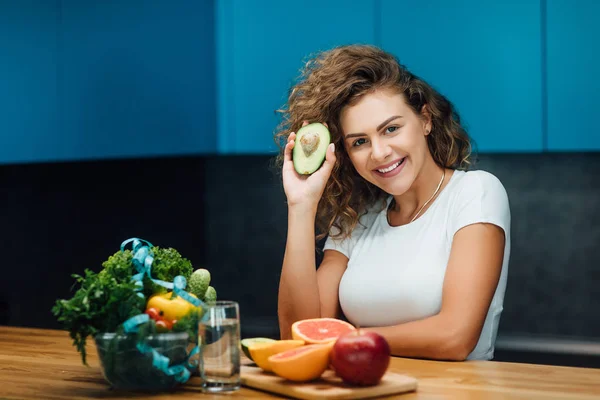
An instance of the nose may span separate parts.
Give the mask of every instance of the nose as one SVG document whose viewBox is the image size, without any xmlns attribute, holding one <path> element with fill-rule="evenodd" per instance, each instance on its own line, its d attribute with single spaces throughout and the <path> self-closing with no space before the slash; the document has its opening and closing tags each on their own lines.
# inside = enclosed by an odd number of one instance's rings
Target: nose
<svg viewBox="0 0 600 400">
<path fill-rule="evenodd" d="M 372 140 L 371 147 L 371 157 L 373 161 L 378 162 L 384 161 L 386 159 L 391 155 L 391 150 L 390 146 L 385 143 L 384 141 L 376 139 L 377 140 Z"/>
</svg>

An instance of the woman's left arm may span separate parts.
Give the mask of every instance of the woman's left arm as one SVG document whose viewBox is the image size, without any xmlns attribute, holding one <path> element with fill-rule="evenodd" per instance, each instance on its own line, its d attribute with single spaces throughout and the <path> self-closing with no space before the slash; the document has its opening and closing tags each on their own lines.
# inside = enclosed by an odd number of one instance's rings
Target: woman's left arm
<svg viewBox="0 0 600 400">
<path fill-rule="evenodd" d="M 454 237 L 443 286 L 441 310 L 437 315 L 419 320 L 393 326 L 369 328 L 364 329 L 377 332 L 384 336 L 390 345 L 392 355 L 410 357 L 449 360 L 465 360 L 477 344 L 490 305 L 499 280 L 503 262 L 505 239 L 504 230 L 496 225 L 485 223 L 476 223 L 464 227 L 457 231 Z"/>
</svg>

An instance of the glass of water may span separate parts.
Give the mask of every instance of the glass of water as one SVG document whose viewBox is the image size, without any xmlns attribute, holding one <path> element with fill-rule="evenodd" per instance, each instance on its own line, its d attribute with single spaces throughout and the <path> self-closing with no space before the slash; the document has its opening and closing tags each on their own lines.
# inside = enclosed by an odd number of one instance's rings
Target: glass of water
<svg viewBox="0 0 600 400">
<path fill-rule="evenodd" d="M 200 364 L 200 372 L 203 390 L 209 392 L 224 392 L 237 390 L 241 387 L 240 374 L 240 329 L 239 306 L 237 302 L 231 301 L 217 301 L 206 304 L 205 314 L 199 324 Z"/>
</svg>

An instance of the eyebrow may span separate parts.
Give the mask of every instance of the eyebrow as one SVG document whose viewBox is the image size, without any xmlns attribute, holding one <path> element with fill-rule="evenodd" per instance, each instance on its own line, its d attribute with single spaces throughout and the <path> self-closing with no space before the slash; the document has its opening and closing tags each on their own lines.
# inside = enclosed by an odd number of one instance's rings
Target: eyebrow
<svg viewBox="0 0 600 400">
<path fill-rule="evenodd" d="M 378 125 L 376 130 L 379 131 L 384 128 L 387 124 L 394 120 L 398 118 L 402 118 L 402 116 L 398 115 L 391 117 L 387 119 L 379 125 Z M 351 133 L 347 135 L 346 134 L 345 139 L 346 139 L 354 137 L 365 136 L 365 134 L 363 133 Z"/>
</svg>

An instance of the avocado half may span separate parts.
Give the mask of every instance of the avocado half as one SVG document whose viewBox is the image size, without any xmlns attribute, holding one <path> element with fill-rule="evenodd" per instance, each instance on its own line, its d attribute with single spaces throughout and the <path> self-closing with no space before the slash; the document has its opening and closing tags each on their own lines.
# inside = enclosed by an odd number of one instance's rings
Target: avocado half
<svg viewBox="0 0 600 400">
<path fill-rule="evenodd" d="M 325 160 L 327 148 L 330 143 L 330 132 L 322 123 L 313 123 L 303 127 L 297 132 L 292 157 L 295 170 L 300 174 L 305 175 L 310 175 L 319 169 Z"/>
</svg>

